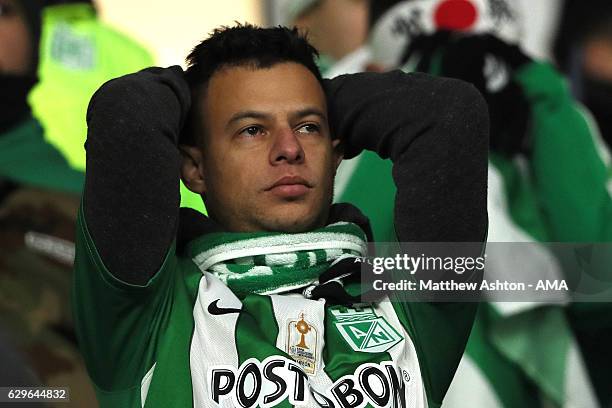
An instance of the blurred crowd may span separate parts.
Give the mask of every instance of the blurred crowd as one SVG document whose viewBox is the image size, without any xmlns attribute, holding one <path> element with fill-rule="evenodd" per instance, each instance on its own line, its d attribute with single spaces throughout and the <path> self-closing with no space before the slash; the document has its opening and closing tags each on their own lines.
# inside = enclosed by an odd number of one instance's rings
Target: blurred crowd
<svg viewBox="0 0 612 408">
<path fill-rule="evenodd" d="M 155 64 L 151 54 L 141 46 L 116 30 L 100 22 L 93 4 L 87 1 L 27 0 L 0 0 L 0 166 L 0 347 L 4 369 L 0 369 L 0 386 L 43 386 L 68 387 L 72 390 L 70 407 L 96 407 L 94 393 L 78 350 L 73 329 L 70 296 L 76 216 L 84 180 L 85 156 L 83 146 L 87 132 L 85 118 L 88 102 L 95 90 L 107 80 Z"/>
<path fill-rule="evenodd" d="M 566 0 L 554 34 L 553 61 L 538 60 L 523 49 L 524 10 L 511 0 L 284 0 L 278 2 L 284 25 L 295 25 L 304 30 L 320 53 L 319 64 L 326 77 L 350 73 L 399 69 L 462 79 L 473 84 L 486 98 L 490 116 L 489 202 L 489 242 L 612 242 L 612 175 L 609 150 L 612 143 L 612 3 L 608 0 Z M 0 369 L 0 386 L 70 386 L 72 403 L 61 406 L 91 407 L 97 404 L 73 334 L 70 300 L 71 270 L 74 254 L 74 228 L 84 177 L 87 103 L 97 88 L 106 80 L 156 64 L 151 53 L 133 40 L 99 20 L 94 3 L 84 0 L 0 0 L 0 353 L 5 369 Z M 482 305 L 463 359 L 443 407 L 612 407 L 612 306 L 608 303 L 585 304 L 503 303 L 493 301 Z M 394 193 L 391 164 L 368 151 L 341 165 L 336 182 L 336 201 L 353 203 L 369 216 L 378 242 L 394 241 L 393 217 Z M 563 267 L 544 246 L 533 245 L 521 255 L 563 274 Z"/>
</svg>

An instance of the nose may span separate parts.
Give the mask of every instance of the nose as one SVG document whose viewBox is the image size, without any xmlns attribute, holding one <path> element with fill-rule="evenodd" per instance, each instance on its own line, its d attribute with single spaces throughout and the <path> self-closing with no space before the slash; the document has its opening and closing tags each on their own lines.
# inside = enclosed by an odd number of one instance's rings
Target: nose
<svg viewBox="0 0 612 408">
<path fill-rule="evenodd" d="M 278 131 L 274 139 L 274 143 L 270 152 L 270 160 L 271 164 L 276 165 L 284 163 L 291 164 L 297 164 L 303 162 L 305 157 L 305 153 L 299 140 L 291 128 L 287 127 L 287 128 L 278 130 Z"/>
</svg>

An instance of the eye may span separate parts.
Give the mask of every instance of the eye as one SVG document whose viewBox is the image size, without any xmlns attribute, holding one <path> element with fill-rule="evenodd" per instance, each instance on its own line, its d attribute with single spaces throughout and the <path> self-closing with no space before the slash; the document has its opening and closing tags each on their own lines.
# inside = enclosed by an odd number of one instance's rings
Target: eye
<svg viewBox="0 0 612 408">
<path fill-rule="evenodd" d="M 241 135 L 248 137 L 254 137 L 259 135 L 263 133 L 263 129 L 259 126 L 249 126 L 241 131 L 240 134 Z"/>
<path fill-rule="evenodd" d="M 298 128 L 297 131 L 299 133 L 306 134 L 319 133 L 320 131 L 320 126 L 316 124 L 306 124 Z"/>
</svg>

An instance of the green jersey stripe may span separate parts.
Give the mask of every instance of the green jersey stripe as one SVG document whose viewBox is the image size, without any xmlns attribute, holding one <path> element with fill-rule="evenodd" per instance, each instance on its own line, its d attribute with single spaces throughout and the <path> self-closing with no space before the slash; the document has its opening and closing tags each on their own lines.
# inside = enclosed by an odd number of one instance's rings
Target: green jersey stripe
<svg viewBox="0 0 612 408">
<path fill-rule="evenodd" d="M 277 335 L 279 330 L 275 320 L 270 297 L 262 295 L 253 295 L 243 299 L 242 305 L 243 309 L 238 319 L 236 328 L 235 339 L 239 364 L 243 363 L 250 358 L 256 358 L 261 361 L 270 356 L 279 354 L 275 346 Z"/>
<path fill-rule="evenodd" d="M 338 317 L 347 318 L 361 310 L 340 306 L 334 306 L 326 309 L 325 322 L 325 346 L 323 352 L 323 356 L 325 363 L 325 371 L 332 380 L 336 381 L 348 372 L 355 372 L 360 365 L 370 362 L 380 363 L 390 360 L 390 356 L 384 352 L 373 355 L 366 352 L 354 352 L 361 346 L 366 339 L 373 323 L 366 320 L 362 322 L 339 321 Z"/>
</svg>

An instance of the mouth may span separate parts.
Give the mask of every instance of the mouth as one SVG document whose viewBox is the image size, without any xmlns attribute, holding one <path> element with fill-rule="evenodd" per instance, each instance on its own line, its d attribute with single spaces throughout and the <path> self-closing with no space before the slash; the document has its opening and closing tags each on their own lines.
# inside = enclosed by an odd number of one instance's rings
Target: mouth
<svg viewBox="0 0 612 408">
<path fill-rule="evenodd" d="M 298 198 L 306 194 L 313 186 L 303 178 L 298 176 L 283 176 L 264 191 L 270 192 L 281 198 Z"/>
</svg>

